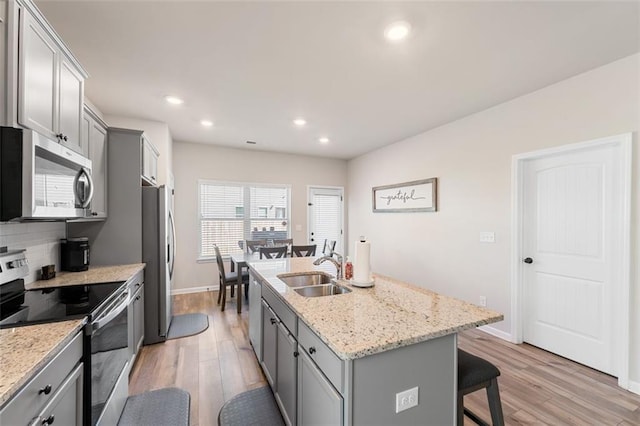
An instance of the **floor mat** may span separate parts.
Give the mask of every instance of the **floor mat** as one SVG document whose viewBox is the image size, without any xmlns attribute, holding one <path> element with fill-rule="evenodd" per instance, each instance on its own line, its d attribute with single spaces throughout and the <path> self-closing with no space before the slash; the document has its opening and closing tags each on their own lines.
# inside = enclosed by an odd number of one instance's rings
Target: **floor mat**
<svg viewBox="0 0 640 426">
<path fill-rule="evenodd" d="M 160 425 L 189 426 L 190 398 L 189 393 L 181 389 L 175 388 L 165 388 L 131 396 L 128 398 L 125 406 L 117 426 L 155 426 Z"/>
<path fill-rule="evenodd" d="M 284 426 L 285 424 L 278 407 L 272 392 L 269 386 L 265 386 L 260 388 L 244 392 L 235 396 L 225 403 L 218 415 L 218 425 L 223 426 Z"/>
<path fill-rule="evenodd" d="M 167 339 L 174 339 L 194 335 L 202 332 L 208 328 L 209 324 L 207 315 L 200 313 L 192 313 L 173 316 L 169 329 Z"/>
</svg>

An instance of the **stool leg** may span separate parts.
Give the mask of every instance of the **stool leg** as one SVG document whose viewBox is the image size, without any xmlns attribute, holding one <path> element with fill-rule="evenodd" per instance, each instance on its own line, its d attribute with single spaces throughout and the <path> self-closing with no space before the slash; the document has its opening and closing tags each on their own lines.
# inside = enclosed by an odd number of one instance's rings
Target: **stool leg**
<svg viewBox="0 0 640 426">
<path fill-rule="evenodd" d="M 221 280 L 220 281 L 219 285 L 219 289 L 217 303 L 219 306 L 222 298 L 223 286 Z"/>
<path fill-rule="evenodd" d="M 497 378 L 491 380 L 489 385 L 486 390 L 492 421 L 493 426 L 504 426 L 504 421 L 500 398 L 498 385 Z"/>
<path fill-rule="evenodd" d="M 457 394 L 457 423 L 456 421 L 457 426 L 463 426 L 464 422 L 464 410 L 463 399 L 464 395 L 459 391 Z"/>
</svg>

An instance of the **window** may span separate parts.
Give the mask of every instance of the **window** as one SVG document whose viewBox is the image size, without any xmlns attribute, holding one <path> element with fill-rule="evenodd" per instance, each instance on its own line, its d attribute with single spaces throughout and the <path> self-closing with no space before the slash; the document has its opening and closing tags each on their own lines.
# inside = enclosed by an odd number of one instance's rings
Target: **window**
<svg viewBox="0 0 640 426">
<path fill-rule="evenodd" d="M 289 238 L 289 219 L 288 219 L 290 187 L 282 185 L 255 185 L 223 182 L 205 181 L 199 181 L 199 202 L 200 240 L 199 255 L 201 259 L 212 258 L 216 255 L 212 244 L 217 244 L 223 256 L 241 249 L 244 240 L 266 239 L 268 240 Z"/>
</svg>

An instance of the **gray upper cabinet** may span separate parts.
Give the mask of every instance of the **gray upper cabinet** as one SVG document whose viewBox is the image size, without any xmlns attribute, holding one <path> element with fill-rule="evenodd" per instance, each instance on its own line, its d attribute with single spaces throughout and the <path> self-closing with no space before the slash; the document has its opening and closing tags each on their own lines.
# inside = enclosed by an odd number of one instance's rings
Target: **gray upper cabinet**
<svg viewBox="0 0 640 426">
<path fill-rule="evenodd" d="M 88 153 L 88 157 L 92 162 L 92 174 L 94 185 L 94 192 L 91 204 L 91 215 L 95 218 L 107 218 L 108 194 L 107 186 L 108 180 L 108 174 L 107 126 L 89 107 L 85 106 L 82 124 L 81 145 L 83 150 Z"/>
<path fill-rule="evenodd" d="M 73 150 L 82 154 L 87 155 L 88 153 L 82 149 L 80 134 L 80 128 L 83 111 L 84 78 L 81 74 L 63 54 L 59 55 L 59 76 L 58 103 L 59 107 L 58 114 L 58 135 L 62 144 Z"/>
<path fill-rule="evenodd" d="M 89 76 L 33 3 L 29 0 L 12 0 L 4 3 L 0 7 L 7 6 L 6 33 L 6 49 L 0 50 L 0 59 L 5 71 L 6 89 L 1 99 L 3 106 L 2 124 L 10 126 L 20 126 L 32 129 L 50 138 L 83 155 L 88 155 L 81 142 L 84 86 L 84 80 Z"/>
<path fill-rule="evenodd" d="M 158 161 L 159 153 L 146 136 L 143 136 L 142 159 L 141 172 L 143 185 L 148 185 L 155 186 L 158 182 Z"/>
</svg>

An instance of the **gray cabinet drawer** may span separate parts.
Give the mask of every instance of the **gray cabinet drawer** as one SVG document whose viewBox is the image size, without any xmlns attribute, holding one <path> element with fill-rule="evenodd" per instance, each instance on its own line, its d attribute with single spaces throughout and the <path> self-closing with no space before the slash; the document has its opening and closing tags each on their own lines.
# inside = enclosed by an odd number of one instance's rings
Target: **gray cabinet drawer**
<svg viewBox="0 0 640 426">
<path fill-rule="evenodd" d="M 63 349 L 38 373 L 12 399 L 1 411 L 2 424 L 13 425 L 24 425 L 29 423 L 45 406 L 59 390 L 65 378 L 73 369 L 82 357 L 82 333 L 78 333 L 68 345 Z"/>
<path fill-rule="evenodd" d="M 291 332 L 294 337 L 297 335 L 297 315 L 281 300 L 280 296 L 276 295 L 272 289 L 268 286 L 263 286 L 262 292 L 262 296 L 280 320 L 287 328 Z"/>
<path fill-rule="evenodd" d="M 300 321 L 298 331 L 298 342 L 309 355 L 328 379 L 340 392 L 344 392 L 343 384 L 344 370 L 344 363 L 304 322 Z"/>
<path fill-rule="evenodd" d="M 32 425 L 37 426 L 55 423 L 68 426 L 78 426 L 82 425 L 83 379 L 83 363 L 80 363 L 69 375 L 61 385 L 59 389 L 41 413 L 34 420 Z"/>
</svg>

